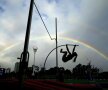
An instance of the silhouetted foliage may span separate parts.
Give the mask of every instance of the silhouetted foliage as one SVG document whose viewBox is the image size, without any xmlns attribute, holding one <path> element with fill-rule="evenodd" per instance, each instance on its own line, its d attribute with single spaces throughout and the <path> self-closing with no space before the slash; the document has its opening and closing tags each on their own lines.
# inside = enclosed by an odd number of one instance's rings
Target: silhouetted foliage
<svg viewBox="0 0 108 90">
<path fill-rule="evenodd" d="M 73 74 L 74 78 L 81 79 L 89 79 L 90 80 L 98 78 L 99 73 L 99 69 L 96 67 L 94 67 L 90 64 L 92 63 L 88 63 L 87 65 L 78 64 L 75 68 L 73 68 L 72 76 Z"/>
<path fill-rule="evenodd" d="M 100 70 L 96 67 L 95 68 L 92 64 L 91 66 L 91 63 L 89 63 L 86 65 L 79 64 L 75 66 L 72 70 L 71 72 L 69 69 L 65 69 L 64 67 L 58 67 L 60 68 L 54 67 L 50 68 L 47 70 L 46 70 L 43 68 L 41 68 L 39 72 L 36 72 L 34 77 L 32 76 L 33 70 L 33 68 L 32 67 L 28 67 L 27 71 L 26 72 L 26 78 L 39 79 L 54 79 L 58 78 L 59 81 L 64 81 L 64 79 L 85 79 L 89 80 L 98 79 L 108 79 L 108 72 L 101 72 L 100 74 Z M 18 72 L 16 73 L 13 71 L 14 72 L 6 73 L 1 74 L 0 78 L 16 78 L 14 77 L 18 78 L 18 74 L 19 76 Z M 58 71 L 58 76 L 57 73 L 57 69 Z"/>
<path fill-rule="evenodd" d="M 64 75 L 66 79 L 70 79 L 72 76 L 71 71 L 67 69 L 64 71 Z"/>
<path fill-rule="evenodd" d="M 102 79 L 108 79 L 108 72 L 103 72 L 99 73 L 99 78 Z"/>
</svg>

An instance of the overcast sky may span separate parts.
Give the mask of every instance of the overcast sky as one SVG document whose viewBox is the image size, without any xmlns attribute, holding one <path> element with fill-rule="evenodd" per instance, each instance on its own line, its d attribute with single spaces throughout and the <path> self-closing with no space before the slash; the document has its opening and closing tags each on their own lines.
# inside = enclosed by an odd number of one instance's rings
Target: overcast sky
<svg viewBox="0 0 108 90">
<path fill-rule="evenodd" d="M 91 64 L 99 68 L 103 71 L 104 71 L 108 70 L 108 47 L 107 49 L 108 41 L 108 0 L 35 0 L 36 3 L 41 14 L 52 37 L 53 38 L 55 38 L 55 17 L 57 17 L 58 23 L 58 45 L 67 44 L 77 44 L 80 46 L 76 48 L 76 52 L 78 53 L 78 57 L 76 62 L 74 64 L 71 59 L 69 62 L 65 63 L 62 62 L 62 54 L 59 53 L 59 66 L 62 66 L 66 68 L 71 69 L 76 65 L 80 63 L 82 64 L 86 64 L 91 61 Z M 29 10 L 30 0 L 0 0 L 0 63 L 1 67 L 9 67 L 13 70 L 15 62 L 16 62 L 20 61 L 16 58 L 20 56 L 21 52 L 23 51 L 25 34 L 26 30 L 28 15 Z M 48 54 L 55 46 L 55 41 L 50 39 L 45 29 L 35 8 L 34 6 L 33 15 L 31 29 L 30 38 L 29 49 L 30 57 L 29 61 L 29 65 L 30 67 L 33 63 L 33 46 L 38 47 L 38 49 L 36 53 L 36 62 L 35 64 L 42 68 L 45 59 Z M 53 51 L 49 57 L 46 64 L 46 68 L 53 67 L 55 66 L 55 51 Z M 62 47 L 58 49 L 58 52 L 60 52 L 60 49 L 66 50 L 66 47 Z M 71 51 L 73 47 L 69 46 L 70 51 Z"/>
</svg>

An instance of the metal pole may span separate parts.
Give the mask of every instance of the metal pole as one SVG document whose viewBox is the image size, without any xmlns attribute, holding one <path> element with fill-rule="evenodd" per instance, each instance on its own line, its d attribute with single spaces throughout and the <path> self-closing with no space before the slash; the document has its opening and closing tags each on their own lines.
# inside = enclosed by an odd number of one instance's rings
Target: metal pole
<svg viewBox="0 0 108 90">
<path fill-rule="evenodd" d="M 58 69 L 58 54 L 57 43 L 58 45 L 57 36 L 57 18 L 55 18 L 55 22 L 56 32 L 56 66 Z"/>
<path fill-rule="evenodd" d="M 20 88 L 24 87 L 23 86 L 24 79 L 25 73 L 26 70 L 28 66 L 28 61 L 30 60 L 26 60 L 29 59 L 28 50 L 29 41 L 30 33 L 31 23 L 32 19 L 33 7 L 34 0 L 31 0 L 29 12 L 28 20 L 27 25 L 25 38 L 24 49 L 22 55 L 23 53 L 22 57 L 23 56 L 21 61 L 20 64 L 20 79 L 19 77 L 20 84 Z M 27 57 L 28 54 L 28 58 Z"/>
<path fill-rule="evenodd" d="M 36 52 L 34 50 L 34 64 L 33 64 L 35 67 L 35 54 Z"/>
<path fill-rule="evenodd" d="M 37 47 L 33 47 L 34 55 L 34 64 L 32 65 L 35 65 L 35 55 L 37 51 L 38 48 Z"/>
<path fill-rule="evenodd" d="M 29 42 L 30 33 L 31 23 L 32 19 L 33 7 L 34 0 L 31 0 L 30 8 L 29 13 L 28 21 L 27 26 L 25 39 L 24 50 L 25 53 L 28 52 L 28 48 Z M 26 60 L 26 59 L 25 58 L 25 60 Z"/>
<path fill-rule="evenodd" d="M 57 35 L 57 18 L 55 18 L 55 22 L 56 32 L 56 40 L 55 38 L 56 42 L 56 66 L 57 70 L 56 75 L 56 80 L 58 80 L 58 52 L 57 45 L 58 47 Z"/>
<path fill-rule="evenodd" d="M 34 77 L 35 73 L 34 75 L 35 63 L 35 57 L 37 49 L 38 48 L 33 48 L 34 54 L 34 59 L 33 68 L 33 72 L 32 74 Z"/>
</svg>

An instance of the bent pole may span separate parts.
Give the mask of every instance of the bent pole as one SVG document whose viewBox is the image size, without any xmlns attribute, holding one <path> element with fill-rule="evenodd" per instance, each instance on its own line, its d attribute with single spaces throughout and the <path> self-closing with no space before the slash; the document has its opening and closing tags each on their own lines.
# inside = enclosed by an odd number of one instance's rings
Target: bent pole
<svg viewBox="0 0 108 90">
<path fill-rule="evenodd" d="M 44 63 L 43 67 L 45 71 L 45 68 L 46 62 L 49 56 L 56 48 L 55 48 L 51 50 L 47 56 L 44 62 Z M 66 44 L 64 45 L 57 46 L 57 48 L 68 45 L 71 46 L 76 46 L 72 44 Z M 78 46 L 80 45 L 75 45 Z"/>
</svg>

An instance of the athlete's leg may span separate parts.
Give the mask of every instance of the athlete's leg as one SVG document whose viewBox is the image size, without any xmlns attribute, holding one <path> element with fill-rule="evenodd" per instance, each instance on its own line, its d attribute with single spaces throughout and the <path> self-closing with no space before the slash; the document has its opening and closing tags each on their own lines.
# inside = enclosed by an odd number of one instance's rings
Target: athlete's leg
<svg viewBox="0 0 108 90">
<path fill-rule="evenodd" d="M 64 57 L 65 56 L 67 55 L 67 51 L 63 51 L 63 48 L 62 50 L 61 48 L 60 53 L 64 53 Z"/>
<path fill-rule="evenodd" d="M 63 48 L 62 50 L 61 48 L 60 53 L 63 53 L 62 60 L 64 62 L 66 62 L 67 61 L 66 56 L 67 58 L 67 51 L 63 51 Z"/>
<path fill-rule="evenodd" d="M 72 54 L 74 58 L 73 62 L 75 62 L 78 55 L 75 51 L 73 54 Z"/>
</svg>

